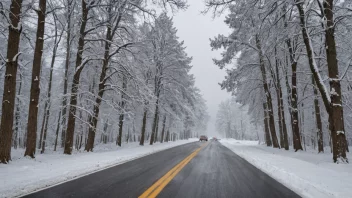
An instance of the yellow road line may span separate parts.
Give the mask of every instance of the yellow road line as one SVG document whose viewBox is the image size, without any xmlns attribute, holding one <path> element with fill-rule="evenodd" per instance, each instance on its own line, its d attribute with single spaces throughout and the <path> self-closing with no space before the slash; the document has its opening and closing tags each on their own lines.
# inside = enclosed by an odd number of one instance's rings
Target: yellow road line
<svg viewBox="0 0 352 198">
<path fill-rule="evenodd" d="M 180 166 L 184 164 L 184 162 L 188 160 L 188 159 L 193 156 L 192 155 L 193 153 L 190 155 L 174 167 L 162 177 L 149 188 L 140 196 L 138 197 L 141 198 L 148 197 L 148 195 L 152 193 L 162 182 L 172 175 L 172 173 L 176 171 Z"/>
<path fill-rule="evenodd" d="M 199 152 L 203 147 L 207 145 L 206 143 L 199 148 L 194 151 L 188 156 L 178 164 L 169 171 L 162 177 L 149 188 L 141 195 L 140 194 L 139 198 L 152 198 L 156 197 L 169 182 L 186 166 Z"/>
</svg>

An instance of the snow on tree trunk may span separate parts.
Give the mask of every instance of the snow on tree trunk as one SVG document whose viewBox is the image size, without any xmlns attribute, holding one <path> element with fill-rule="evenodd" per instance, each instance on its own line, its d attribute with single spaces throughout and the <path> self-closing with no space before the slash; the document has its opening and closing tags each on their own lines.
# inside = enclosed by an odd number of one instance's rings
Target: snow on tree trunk
<svg viewBox="0 0 352 198">
<path fill-rule="evenodd" d="M 144 144 L 145 135 L 146 127 L 147 113 L 147 109 L 145 109 L 143 114 L 143 118 L 142 125 L 141 134 L 140 145 L 143 146 Z"/>
<path fill-rule="evenodd" d="M 13 143 L 15 149 L 17 149 L 18 145 L 20 144 L 19 130 L 21 123 L 21 118 L 20 103 L 20 99 L 17 97 L 16 104 L 15 122 L 15 127 L 14 131 L 15 133 Z M 20 73 L 19 77 L 20 77 L 19 83 L 19 87 L 17 92 L 17 96 L 21 96 L 22 86 L 22 76 Z"/>
<path fill-rule="evenodd" d="M 32 79 L 30 93 L 30 102 L 28 114 L 27 137 L 27 145 L 26 150 L 24 156 L 29 156 L 33 158 L 35 157 L 36 146 L 37 134 L 37 122 L 39 105 L 40 85 L 40 75 L 42 59 L 44 40 L 45 23 L 46 13 L 46 0 L 39 0 L 39 10 L 36 11 L 38 15 L 37 29 L 36 42 L 35 46 L 33 63 L 32 70 Z"/>
<path fill-rule="evenodd" d="M 313 89 L 314 97 L 314 105 L 316 121 L 317 132 L 318 150 L 319 154 L 320 152 L 324 152 L 323 137 L 322 125 L 319 101 L 318 98 L 318 91 L 316 87 L 316 84 L 313 77 L 312 78 Z"/>
<path fill-rule="evenodd" d="M 62 107 L 61 114 L 59 117 L 61 116 L 61 128 L 62 126 L 61 133 L 61 147 L 63 148 L 65 144 L 66 131 L 67 117 L 67 100 L 68 82 L 68 72 L 70 63 L 71 47 L 71 24 L 72 10 L 72 6 L 73 0 L 67 0 L 67 27 L 66 48 L 65 66 L 64 75 L 64 85 L 63 90 Z M 55 145 L 56 143 L 57 145 L 57 139 L 56 141 Z"/>
<path fill-rule="evenodd" d="M 20 36 L 22 28 L 20 20 L 21 20 L 21 14 L 22 0 L 13 0 L 10 7 L 10 11 L 9 18 L 10 18 L 9 33 L 7 51 L 7 58 L 5 75 L 4 84 L 2 104 L 2 111 L 0 129 L 0 163 L 8 163 L 11 159 L 11 146 L 13 130 L 14 110 L 15 106 L 16 88 L 16 80 L 18 65 L 19 50 Z"/>
<path fill-rule="evenodd" d="M 283 101 L 283 97 L 281 84 L 280 80 L 281 81 L 279 70 L 279 65 L 280 65 L 279 61 L 277 57 L 276 46 L 275 48 L 275 56 L 276 76 L 276 85 L 277 93 L 278 109 L 279 123 L 281 123 L 281 128 L 282 132 L 280 134 L 284 137 L 280 137 L 280 141 L 281 147 L 283 147 L 286 149 L 284 150 L 289 150 L 288 138 L 286 122 L 285 118 L 285 114 Z"/>
<path fill-rule="evenodd" d="M 274 116 L 273 111 L 272 100 L 270 90 L 267 82 L 265 65 L 264 62 L 264 57 L 262 53 L 260 39 L 259 40 L 259 35 L 256 35 L 256 45 L 258 49 L 258 53 L 260 65 L 260 69 L 262 74 L 263 86 L 267 104 L 267 108 L 269 117 L 269 124 L 272 141 L 273 147 L 276 148 L 280 148 L 276 133 Z"/>
<path fill-rule="evenodd" d="M 272 146 L 272 143 L 269 130 L 268 118 L 267 105 L 266 103 L 263 103 L 264 117 L 264 121 L 265 137 L 266 145 L 268 146 Z"/>
<path fill-rule="evenodd" d="M 79 38 L 76 58 L 75 71 L 73 78 L 72 86 L 71 91 L 71 96 L 70 100 L 69 113 L 67 127 L 65 134 L 64 154 L 70 154 L 72 153 L 74 137 L 75 123 L 76 108 L 77 102 L 77 97 L 80 81 L 80 76 L 83 69 L 82 60 L 83 60 L 82 56 L 83 56 L 85 41 L 84 41 L 86 34 L 85 30 L 86 28 L 88 17 L 88 13 L 90 8 L 86 7 L 88 6 L 85 0 L 82 0 L 82 13 L 81 24 L 79 34 Z"/>
<path fill-rule="evenodd" d="M 122 87 L 123 91 L 121 95 L 120 111 L 119 122 L 119 128 L 117 141 L 117 145 L 120 146 L 122 145 L 121 137 L 122 137 L 124 121 L 124 117 L 125 113 L 124 114 L 125 103 L 126 97 L 125 99 L 125 94 L 127 91 L 127 79 L 126 75 L 123 75 L 122 83 Z"/>
<path fill-rule="evenodd" d="M 341 86 L 338 71 L 338 64 L 336 54 L 336 47 L 334 35 L 333 3 L 333 0 L 328 0 L 323 2 L 324 9 L 325 31 L 326 54 L 328 67 L 328 73 L 330 80 L 330 98 L 327 89 L 323 82 L 316 64 L 312 44 L 308 34 L 305 19 L 305 13 L 302 2 L 296 2 L 299 13 L 302 34 L 306 49 L 309 61 L 309 65 L 314 77 L 314 79 L 321 94 L 324 104 L 329 116 L 329 129 L 331 134 L 333 147 L 333 161 L 338 162 L 339 160 L 348 162 L 346 155 L 346 151 L 347 149 L 343 118 L 342 96 Z"/>
<path fill-rule="evenodd" d="M 346 155 L 347 145 L 346 138 L 344 128 L 344 122 L 342 100 L 342 95 L 338 63 L 336 50 L 335 35 L 335 28 L 333 8 L 334 0 L 324 0 L 323 3 L 325 18 L 324 17 L 326 27 L 325 28 L 326 50 L 326 55 L 328 67 L 328 71 L 330 87 L 330 102 L 329 119 L 330 131 L 332 136 L 333 146 L 333 158 L 334 162 L 342 161 L 345 162 L 349 162 Z"/>
<path fill-rule="evenodd" d="M 292 73 L 292 87 L 291 94 L 292 118 L 292 122 L 293 144 L 295 151 L 302 150 L 303 150 L 302 144 L 301 143 L 299 127 L 299 116 L 298 107 L 297 103 L 298 103 L 297 84 L 297 62 L 295 61 L 291 63 Z"/>
<path fill-rule="evenodd" d="M 56 16 L 52 16 L 54 17 L 55 30 L 54 47 L 53 47 L 51 63 L 50 68 L 49 81 L 47 95 L 47 102 L 45 103 L 44 114 L 45 126 L 42 126 L 43 134 L 42 148 L 41 153 L 44 153 L 45 151 L 46 140 L 50 115 L 51 102 L 51 98 L 53 75 L 54 68 L 57 52 L 57 50 L 59 46 L 60 40 L 61 42 L 62 32 L 59 37 L 58 33 L 57 22 Z"/>
</svg>

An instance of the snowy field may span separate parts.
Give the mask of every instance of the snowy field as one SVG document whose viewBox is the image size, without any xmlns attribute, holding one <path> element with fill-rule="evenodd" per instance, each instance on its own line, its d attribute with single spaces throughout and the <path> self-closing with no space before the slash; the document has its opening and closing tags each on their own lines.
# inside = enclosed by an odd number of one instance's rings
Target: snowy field
<svg viewBox="0 0 352 198">
<path fill-rule="evenodd" d="M 255 166 L 294 191 L 303 197 L 312 198 L 324 198 L 329 197 L 348 198 L 352 198 L 352 164 L 334 164 L 332 161 L 332 155 L 328 146 L 323 154 L 317 154 L 317 151 L 313 150 L 301 151 L 295 152 L 292 150 L 288 151 L 276 149 L 262 145 L 258 145 L 258 142 L 254 141 L 242 141 L 231 139 L 224 139 L 219 141 L 225 146 Z M 351 162 L 352 158 L 351 153 L 348 153 L 348 157 Z"/>
<path fill-rule="evenodd" d="M 198 141 L 198 139 L 190 139 L 188 140 L 181 140 L 174 142 L 162 143 L 157 143 L 151 146 L 147 142 L 145 146 L 140 146 L 136 143 L 123 144 L 122 148 L 117 148 L 116 144 L 98 145 L 93 153 L 81 152 L 74 151 L 76 152 L 72 155 L 63 155 L 61 151 L 53 152 L 48 150 L 46 154 L 37 154 L 35 160 L 23 157 L 24 151 L 23 149 L 12 150 L 12 160 L 9 165 L 0 164 L 0 178 L 7 178 L 5 179 L 0 179 L 0 197 L 12 197 L 21 195 L 43 188 L 63 182 L 119 164 L 150 154 L 190 142 Z"/>
</svg>

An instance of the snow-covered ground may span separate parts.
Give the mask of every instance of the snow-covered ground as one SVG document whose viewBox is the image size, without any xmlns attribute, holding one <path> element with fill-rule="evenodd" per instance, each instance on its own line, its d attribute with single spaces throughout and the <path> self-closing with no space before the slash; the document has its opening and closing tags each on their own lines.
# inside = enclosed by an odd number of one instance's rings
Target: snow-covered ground
<svg viewBox="0 0 352 198">
<path fill-rule="evenodd" d="M 144 146 L 140 146 L 136 143 L 123 144 L 122 148 L 117 148 L 116 144 L 98 145 L 93 153 L 81 152 L 76 152 L 72 155 L 63 155 L 61 151 L 55 152 L 48 150 L 46 154 L 37 154 L 35 159 L 32 159 L 23 157 L 24 151 L 23 149 L 12 150 L 12 161 L 8 165 L 0 164 L 0 197 L 12 197 L 21 195 L 43 188 L 63 182 L 119 164 L 141 157 L 146 155 L 191 142 L 198 141 L 198 139 L 191 139 L 187 140 L 182 140 L 174 142 L 162 143 L 157 143 L 151 146 L 147 144 Z"/>
<path fill-rule="evenodd" d="M 255 166 L 303 197 L 312 198 L 322 198 L 329 197 L 348 198 L 352 198 L 352 164 L 334 164 L 332 161 L 332 154 L 327 146 L 326 150 L 324 154 L 317 154 L 317 151 L 313 150 L 301 151 L 295 152 L 291 150 L 289 152 L 282 149 L 276 149 L 262 145 L 258 145 L 258 141 L 242 141 L 231 139 L 223 139 L 219 141 L 225 146 Z M 348 157 L 351 162 L 352 158 L 351 153 L 348 153 Z"/>
</svg>

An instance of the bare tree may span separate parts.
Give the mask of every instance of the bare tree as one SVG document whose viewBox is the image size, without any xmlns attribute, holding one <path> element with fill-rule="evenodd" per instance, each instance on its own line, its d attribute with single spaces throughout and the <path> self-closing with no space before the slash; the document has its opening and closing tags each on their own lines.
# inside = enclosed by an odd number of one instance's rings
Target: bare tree
<svg viewBox="0 0 352 198">
<path fill-rule="evenodd" d="M 276 148 L 280 148 L 277 137 L 276 133 L 274 117 L 273 111 L 274 112 L 272 103 L 272 99 L 269 87 L 267 81 L 265 66 L 264 62 L 264 58 L 261 47 L 261 43 L 259 37 L 259 35 L 256 35 L 256 44 L 258 51 L 259 60 L 260 64 L 260 69 L 262 73 L 264 91 L 265 93 L 267 106 L 269 118 L 269 124 L 272 141 L 273 147 Z"/>
<path fill-rule="evenodd" d="M 0 127 L 0 163 L 8 163 L 11 159 L 11 142 L 13 131 L 14 110 L 15 106 L 16 88 L 16 80 L 18 65 L 18 58 L 21 53 L 19 50 L 20 34 L 21 36 L 22 25 L 20 21 L 21 20 L 21 16 L 22 0 L 12 0 L 10 8 L 9 17 L 10 21 L 9 28 L 9 33 L 7 49 L 7 58 L 5 75 L 4 88 L 2 103 L 2 111 Z"/>
<path fill-rule="evenodd" d="M 42 59 L 44 40 L 45 23 L 46 13 L 46 0 L 39 0 L 39 7 L 36 11 L 38 15 L 36 42 L 35 46 L 33 63 L 32 72 L 32 80 L 30 94 L 30 102 L 28 114 L 27 137 L 27 145 L 26 150 L 24 155 L 29 156 L 33 158 L 35 157 L 36 142 L 37 130 L 37 126 L 38 110 L 40 90 L 40 75 Z"/>
<path fill-rule="evenodd" d="M 86 27 L 88 20 L 88 16 L 89 12 L 93 7 L 95 5 L 95 1 L 88 1 L 82 0 L 81 11 L 82 16 L 81 20 L 81 24 L 79 34 L 79 38 L 76 59 L 75 70 L 72 83 L 70 103 L 68 120 L 65 138 L 64 154 L 70 154 L 72 153 L 74 137 L 76 108 L 77 102 L 77 95 L 79 87 L 81 73 L 84 67 L 88 62 L 87 60 L 83 62 L 83 55 L 85 43 L 85 37 L 88 32 L 86 32 Z"/>
<path fill-rule="evenodd" d="M 47 101 L 45 102 L 44 111 L 43 121 L 42 125 L 41 134 L 42 143 L 40 140 L 39 144 L 42 148 L 41 153 L 44 153 L 45 149 L 48 126 L 50 114 L 51 102 L 51 95 L 53 83 L 53 74 L 55 62 L 57 54 L 57 51 L 62 37 L 64 28 L 59 34 L 58 29 L 58 21 L 55 12 L 51 12 L 53 13 L 54 27 L 54 44 L 52 54 L 51 62 L 50 66 L 49 79 L 47 94 Z"/>
<path fill-rule="evenodd" d="M 310 69 L 312 73 L 316 84 L 321 94 L 326 110 L 329 115 L 329 129 L 331 133 L 333 145 L 333 158 L 334 162 L 338 162 L 338 160 L 349 162 L 346 156 L 346 139 L 344 129 L 343 114 L 340 79 L 338 72 L 338 67 L 336 55 L 336 47 L 334 35 L 335 27 L 334 29 L 333 8 L 333 1 L 324 1 L 323 6 L 324 8 L 322 12 L 326 21 L 325 33 L 327 62 L 328 66 L 328 72 L 330 80 L 330 98 L 328 92 L 319 73 L 315 60 L 313 47 L 307 30 L 305 18 L 306 14 L 303 8 L 304 2 L 295 1 L 295 3 L 299 12 L 299 15 L 303 39 L 305 44 L 309 62 Z"/>
</svg>

